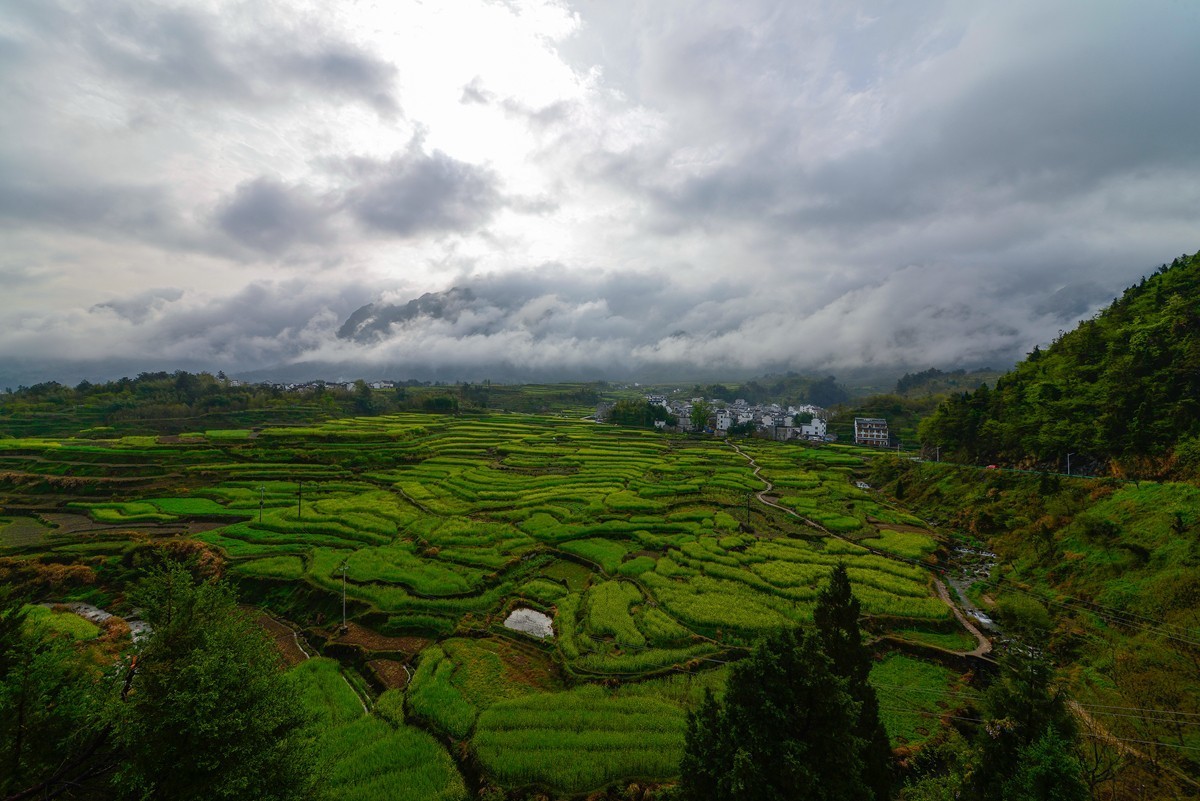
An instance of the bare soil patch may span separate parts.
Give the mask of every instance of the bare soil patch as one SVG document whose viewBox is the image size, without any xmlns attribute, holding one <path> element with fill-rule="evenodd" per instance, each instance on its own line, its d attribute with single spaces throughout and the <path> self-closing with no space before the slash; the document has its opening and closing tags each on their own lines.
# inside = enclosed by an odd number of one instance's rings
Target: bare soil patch
<svg viewBox="0 0 1200 801">
<path fill-rule="evenodd" d="M 414 636 L 386 636 L 353 622 L 347 622 L 347 632 L 332 639 L 333 643 L 356 646 L 368 652 L 402 652 L 407 656 L 411 657 L 432 643 L 431 639 Z"/>
<path fill-rule="evenodd" d="M 298 644 L 295 633 L 292 629 L 265 613 L 259 613 L 254 621 L 269 634 L 289 667 L 293 666 L 305 661 L 309 657 Z"/>
<path fill-rule="evenodd" d="M 381 684 L 388 689 L 403 689 L 408 683 L 408 674 L 402 662 L 390 659 L 375 659 L 366 662 L 366 666 L 370 669 Z"/>
<path fill-rule="evenodd" d="M 486 642 L 495 645 L 494 650 L 502 659 L 506 678 L 515 683 L 523 684 L 537 690 L 550 691 L 560 689 L 560 682 L 555 665 L 545 653 L 532 646 L 525 646 L 507 638 L 497 638 Z"/>
</svg>

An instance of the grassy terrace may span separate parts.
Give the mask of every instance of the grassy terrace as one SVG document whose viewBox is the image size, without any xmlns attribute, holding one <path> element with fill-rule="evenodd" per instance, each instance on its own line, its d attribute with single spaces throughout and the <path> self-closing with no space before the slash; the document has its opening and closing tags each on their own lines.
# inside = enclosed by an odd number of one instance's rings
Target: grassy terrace
<svg viewBox="0 0 1200 801">
<path fill-rule="evenodd" d="M 752 498 L 765 487 L 743 455 L 716 439 L 689 439 L 562 418 L 506 414 L 462 418 L 397 414 L 257 430 L 220 429 L 163 437 L 0 439 L 6 517 L 0 519 L 0 548 L 9 555 L 76 557 L 100 576 L 117 574 L 148 541 L 196 539 L 219 551 L 251 599 L 308 628 L 318 642 L 337 635 L 327 625 L 340 612 L 343 570 L 350 613 L 364 628 L 403 646 L 362 648 L 407 662 L 412 681 L 379 697 L 376 714 L 364 715 L 332 662 L 314 660 L 295 669 L 315 710 L 325 710 L 314 734 L 326 748 L 341 797 L 362 797 L 408 785 L 422 788 L 415 797 L 458 798 L 465 791 L 444 748 L 412 726 L 462 745 L 452 752 L 500 788 L 543 787 L 554 793 L 588 792 L 622 780 L 670 780 L 677 769 L 686 713 L 706 687 L 723 687 L 723 667 L 766 631 L 809 622 L 818 588 L 838 561 L 847 565 L 858 596 L 878 629 L 941 632 L 948 643 L 956 636 L 954 619 L 931 590 L 931 573 L 920 564 L 938 545 L 919 522 L 853 486 L 861 452 L 751 441 L 742 446 L 774 487 L 770 495 L 799 519 Z M 542 641 L 503 628 L 505 616 L 519 606 L 552 616 L 555 637 Z M 916 725 L 888 723 L 898 742 L 916 742 L 937 730 L 937 719 Z M 428 769 L 386 755 L 400 748 L 440 753 Z M 942 688 L 953 678 L 919 665 L 902 672 Z"/>
</svg>

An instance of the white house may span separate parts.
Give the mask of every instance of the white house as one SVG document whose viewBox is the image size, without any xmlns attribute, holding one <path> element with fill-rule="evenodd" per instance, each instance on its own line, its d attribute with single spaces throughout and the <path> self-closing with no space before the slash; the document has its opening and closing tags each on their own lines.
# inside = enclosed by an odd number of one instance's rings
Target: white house
<svg viewBox="0 0 1200 801">
<path fill-rule="evenodd" d="M 814 417 L 810 424 L 802 426 L 800 435 L 805 438 L 816 440 L 822 440 L 826 437 L 827 431 L 827 424 L 825 420 L 821 418 Z"/>
</svg>

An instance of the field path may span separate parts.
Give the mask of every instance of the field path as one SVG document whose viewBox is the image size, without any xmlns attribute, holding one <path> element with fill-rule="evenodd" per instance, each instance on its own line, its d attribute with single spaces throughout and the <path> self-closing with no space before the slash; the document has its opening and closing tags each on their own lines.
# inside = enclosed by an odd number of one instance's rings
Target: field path
<svg viewBox="0 0 1200 801">
<path fill-rule="evenodd" d="M 864 545 L 849 538 L 831 531 L 817 523 L 774 501 L 767 495 L 775 486 L 761 474 L 761 467 L 733 441 L 727 439 L 726 443 L 747 461 L 753 468 L 753 475 L 765 485 L 765 489 L 755 494 L 759 501 L 797 519 L 828 536 L 835 537 L 859 546 L 876 555 L 907 564 L 914 564 L 927 568 L 931 566 Z M 952 600 L 940 579 L 934 578 L 938 597 L 948 606 L 959 621 L 977 640 L 977 647 L 971 651 L 952 651 L 963 656 L 985 656 L 991 652 L 992 645 L 989 639 L 981 633 L 979 629 L 971 623 Z"/>
<path fill-rule="evenodd" d="M 272 636 L 276 644 L 290 665 L 298 664 L 313 657 L 304 643 L 297 630 L 285 624 L 264 611 L 259 610 L 259 614 L 255 622 Z M 359 700 L 365 714 L 370 714 L 369 707 L 359 691 L 344 674 L 339 671 L 341 677 Z M 290 632 L 292 643 L 286 644 Z"/>
<path fill-rule="evenodd" d="M 961 611 L 958 606 L 953 602 L 945 585 L 940 579 L 935 578 L 935 585 L 938 595 L 951 609 L 958 620 L 977 640 L 977 647 L 971 652 L 955 652 L 965 655 L 982 657 L 988 655 L 992 650 L 992 643 Z"/>
</svg>

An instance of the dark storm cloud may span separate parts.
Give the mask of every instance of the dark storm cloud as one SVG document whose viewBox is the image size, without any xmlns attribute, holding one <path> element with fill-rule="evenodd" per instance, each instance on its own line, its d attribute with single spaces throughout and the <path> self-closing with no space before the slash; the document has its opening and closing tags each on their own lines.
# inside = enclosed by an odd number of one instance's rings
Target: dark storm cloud
<svg viewBox="0 0 1200 801">
<path fill-rule="evenodd" d="M 298 243 L 326 243 L 332 238 L 325 223 L 332 210 L 303 186 L 290 186 L 276 179 L 264 176 L 239 185 L 232 195 L 220 204 L 215 215 L 220 229 L 240 243 L 254 249 L 269 253 L 282 253 Z"/>
<path fill-rule="evenodd" d="M 471 230 L 485 224 L 504 203 L 499 187 L 499 177 L 488 169 L 457 160 L 440 151 L 425 153 L 418 138 L 406 150 L 385 161 L 357 157 L 344 160 L 335 166 L 351 183 L 344 196 L 343 207 L 368 230 L 401 237 Z"/>
<path fill-rule="evenodd" d="M 188 249 L 204 247 L 201 240 L 177 211 L 178 205 L 165 186 L 93 180 L 79 175 L 73 183 L 59 175 L 36 175 L 20 164 L 0 158 L 0 228 L 49 227 L 77 234 L 83 233 L 107 239 L 135 238 L 168 247 Z"/>
<path fill-rule="evenodd" d="M 1200 50 L 1194 47 L 1195 15 L 1178 5 L 1072 15 L 1072 9 L 1030 15 L 1058 35 L 1027 33 L 1021 47 L 979 34 L 966 44 L 1010 48 L 1003 52 L 977 52 L 986 70 L 972 63 L 968 53 L 953 51 L 933 59 L 923 79 L 909 77 L 886 86 L 893 105 L 877 132 L 864 131 L 864 143 L 818 160 L 798 146 L 821 121 L 792 108 L 793 78 L 803 79 L 804 56 L 784 53 L 790 27 L 781 24 L 765 37 L 759 29 L 704 31 L 674 50 L 661 71 L 690 78 L 686 89 L 670 83 L 667 88 L 701 105 L 718 126 L 736 126 L 744 148 L 737 158 L 669 189 L 648 188 L 665 209 L 685 220 L 729 217 L 766 218 L 837 237 L 875 225 L 886 230 L 925 219 L 1034 204 L 1050 207 L 1078 199 L 1108 182 L 1144 170 L 1196 169 L 1200 162 L 1200 104 L 1193 76 L 1200 73 Z M 1114 29 L 1129 22 L 1135 26 L 1124 36 L 1114 36 Z M 1042 225 L 1056 225 L 1053 213 Z M 646 176 L 637 169 L 622 174 Z"/>
<path fill-rule="evenodd" d="M 142 293 L 97 304 L 92 307 L 93 312 L 108 310 L 131 323 L 138 324 L 144 322 L 153 314 L 160 311 L 168 304 L 179 300 L 184 295 L 182 290 L 171 288 L 148 290 Z"/>
<path fill-rule="evenodd" d="M 265 255 L 282 256 L 303 245 L 329 245 L 338 240 L 339 219 L 348 218 L 368 233 L 403 239 L 451 233 L 469 233 L 486 224 L 500 207 L 510 207 L 524 214 L 547 214 L 555 209 L 555 201 L 546 197 L 506 197 L 500 189 L 498 176 L 487 169 L 451 158 L 441 151 L 425 152 L 420 137 L 414 138 L 406 149 L 387 159 L 355 157 L 319 162 L 319 171 L 310 178 L 333 186 L 320 193 L 307 183 L 286 183 L 272 176 L 262 176 L 239 185 L 219 202 L 210 217 L 219 230 L 237 243 Z"/>
<path fill-rule="evenodd" d="M 391 64 L 351 43 L 329 35 L 317 19 L 270 14 L 269 6 L 258 6 L 260 16 L 239 20 L 222 19 L 215 12 L 193 7 L 176 7 L 153 3 L 113 2 L 99 4 L 20 0 L 8 6 L 10 17 L 31 39 L 40 40 L 41 50 L 62 55 L 85 53 L 101 76 L 120 78 L 139 89 L 176 95 L 192 103 L 262 104 L 304 97 L 365 102 L 384 115 L 399 112 L 393 84 L 397 72 Z M 248 16 L 248 7 L 239 11 Z"/>
<path fill-rule="evenodd" d="M 858 366 L 1002 366 L 1093 311 L 1164 259 L 1195 249 L 1200 190 L 1200 10 L 1183 1 L 1135 4 L 1026 0 L 981 5 L 929 0 L 889 3 L 634 1 L 576 4 L 581 24 L 573 37 L 537 41 L 573 56 L 575 73 L 529 77 L 482 59 L 441 85 L 414 71 L 409 113 L 429 118 L 397 121 L 396 70 L 378 20 L 331 12 L 347 30 L 271 4 L 233 4 L 217 12 L 195 4 L 15 0 L 0 31 L 0 97 L 13 118 L 0 141 L 0 226 L 17 243 L 0 266 L 30 308 L 8 308 L 0 355 L 46 358 L 73 348 L 228 369 L 307 362 L 462 368 L 500 362 L 547 377 L 556 370 L 609 372 L 679 365 L 744 374 L 770 367 L 830 369 Z M 261 270 L 334 260 L 363 265 L 366 276 L 404 275 L 403 291 L 334 283 L 333 270 L 310 272 L 314 283 L 264 282 Z M 129 287 L 186 285 L 185 294 L 90 286 L 46 312 L 39 307 L 75 268 L 84 283 L 93 262 Z M 203 253 L 186 264 L 215 267 L 214 276 L 163 274 L 123 240 Z M 455 157 L 483 153 L 483 167 Z"/>
</svg>

